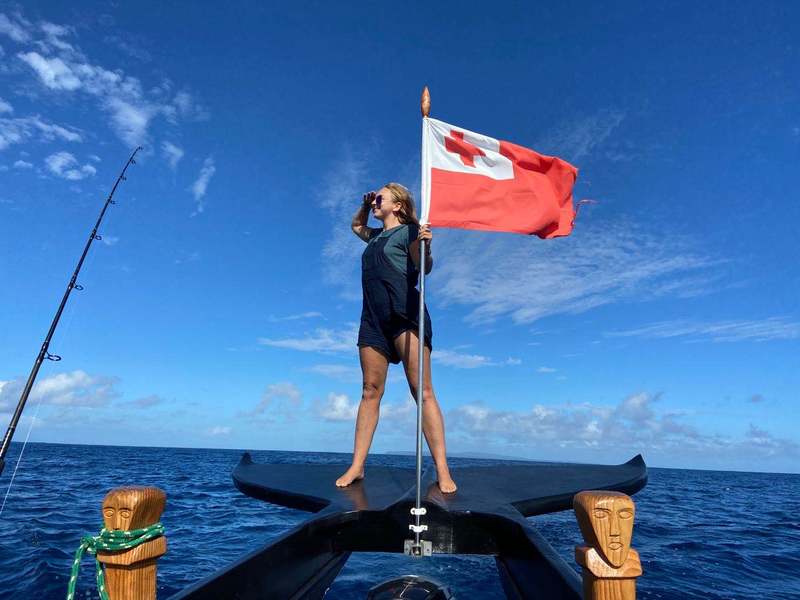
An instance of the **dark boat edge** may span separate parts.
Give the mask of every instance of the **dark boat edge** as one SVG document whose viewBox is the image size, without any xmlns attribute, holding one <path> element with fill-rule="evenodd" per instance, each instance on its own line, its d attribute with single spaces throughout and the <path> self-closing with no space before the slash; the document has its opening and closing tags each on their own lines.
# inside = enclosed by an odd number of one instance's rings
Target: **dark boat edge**
<svg viewBox="0 0 800 600">
<path fill-rule="evenodd" d="M 511 503 L 524 516 L 529 517 L 572 509 L 573 492 Z M 626 462 L 614 466 L 619 467 L 636 467 L 639 471 L 629 478 L 609 486 L 604 486 L 603 489 L 608 489 L 630 495 L 635 494 L 646 486 L 648 479 L 648 472 L 646 464 L 642 455 L 638 454 Z"/>
<path fill-rule="evenodd" d="M 352 552 L 400 552 L 407 511 L 408 499 L 402 499 L 384 510 L 346 510 L 326 499 L 248 483 L 241 470 L 255 464 L 250 453 L 245 453 L 232 474 L 236 488 L 252 497 L 317 514 L 264 546 L 249 553 L 206 578 L 172 596 L 172 600 L 207 600 L 223 598 L 252 599 L 322 599 Z M 494 556 L 500 581 L 507 598 L 518 600 L 566 599 L 577 600 L 582 597 L 580 576 L 544 538 L 526 517 L 566 509 L 567 503 L 571 507 L 571 494 L 534 499 L 535 504 L 513 503 L 515 509 L 465 514 L 439 506 L 430 506 L 431 539 L 437 539 L 437 531 L 456 531 L 465 542 L 440 552 L 454 554 L 481 554 Z M 629 478 L 614 483 L 613 489 L 630 495 L 640 490 L 647 484 L 647 465 L 639 453 L 627 462 L 616 466 L 636 469 Z"/>
</svg>

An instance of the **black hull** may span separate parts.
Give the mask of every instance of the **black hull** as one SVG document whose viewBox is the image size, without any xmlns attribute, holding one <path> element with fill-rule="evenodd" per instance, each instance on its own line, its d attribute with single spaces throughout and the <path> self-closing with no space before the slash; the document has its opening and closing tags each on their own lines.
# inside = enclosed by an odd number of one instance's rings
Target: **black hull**
<svg viewBox="0 0 800 600">
<path fill-rule="evenodd" d="M 276 504 L 318 513 L 280 538 L 172 597 L 177 599 L 321 599 L 352 552 L 403 552 L 403 542 L 411 537 L 408 527 L 415 498 L 413 469 L 371 468 L 366 479 L 341 490 L 332 483 L 340 473 L 341 465 L 258 465 L 246 453 L 233 473 L 234 484 L 245 494 Z M 422 538 L 432 542 L 434 553 L 494 555 L 505 594 L 512 599 L 581 599 L 581 577 L 548 544 L 525 517 L 571 509 L 573 496 L 584 489 L 602 489 L 633 494 L 647 484 L 647 468 L 640 455 L 628 462 L 618 466 L 533 464 L 453 469 L 460 490 L 454 495 L 441 495 L 429 470 L 423 477 L 425 515 L 422 520 L 428 527 Z"/>
</svg>

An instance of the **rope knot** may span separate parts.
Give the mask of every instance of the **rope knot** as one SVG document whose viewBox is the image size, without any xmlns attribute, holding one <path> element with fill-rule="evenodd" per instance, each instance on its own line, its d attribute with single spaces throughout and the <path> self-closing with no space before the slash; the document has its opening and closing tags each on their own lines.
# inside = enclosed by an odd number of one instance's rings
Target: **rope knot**
<svg viewBox="0 0 800 600">
<path fill-rule="evenodd" d="M 104 571 L 101 564 L 96 557 L 97 551 L 123 551 L 131 549 L 151 540 L 164 535 L 164 527 L 162 523 L 158 522 L 147 527 L 133 530 L 110 530 L 103 527 L 97 536 L 86 535 L 81 538 L 79 547 L 76 552 L 68 585 L 67 600 L 74 600 L 78 575 L 83 555 L 87 553 L 95 555 L 96 577 L 98 593 L 101 600 L 110 600 L 105 585 Z"/>
</svg>

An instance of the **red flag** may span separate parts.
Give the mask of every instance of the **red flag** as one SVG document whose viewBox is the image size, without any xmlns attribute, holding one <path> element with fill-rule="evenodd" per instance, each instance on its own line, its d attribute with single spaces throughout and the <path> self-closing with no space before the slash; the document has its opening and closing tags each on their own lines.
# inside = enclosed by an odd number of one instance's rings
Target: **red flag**
<svg viewBox="0 0 800 600">
<path fill-rule="evenodd" d="M 570 235 L 575 215 L 572 192 L 578 170 L 560 158 L 542 155 L 530 149 L 473 132 L 430 118 L 424 118 L 423 123 L 422 173 L 422 207 L 421 222 L 436 227 L 442 227 L 535 234 L 542 239 Z"/>
</svg>

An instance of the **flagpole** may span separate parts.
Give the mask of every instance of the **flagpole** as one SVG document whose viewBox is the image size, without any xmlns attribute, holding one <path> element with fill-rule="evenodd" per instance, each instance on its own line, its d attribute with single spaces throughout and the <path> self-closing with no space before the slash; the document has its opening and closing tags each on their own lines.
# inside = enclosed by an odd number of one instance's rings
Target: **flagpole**
<svg viewBox="0 0 800 600">
<path fill-rule="evenodd" d="M 408 527 L 414 532 L 413 544 L 407 549 L 409 554 L 416 556 L 431 555 L 431 543 L 420 541 L 420 534 L 428 528 L 421 524 L 421 517 L 426 512 L 422 506 L 421 487 L 422 465 L 424 375 L 425 321 L 425 297 L 426 241 L 421 239 L 419 244 L 420 260 L 418 333 L 418 366 L 417 399 L 416 452 L 416 496 L 415 507 L 410 511 L 414 517 L 414 523 Z M 427 201 L 426 156 L 425 133 L 426 121 L 429 115 L 431 103 L 429 90 L 426 85 L 422 93 L 421 102 L 422 123 L 421 176 L 421 194 L 420 205 L 422 209 Z M 427 214 L 423 212 L 422 216 L 425 223 L 420 224 L 427 224 Z"/>
</svg>

